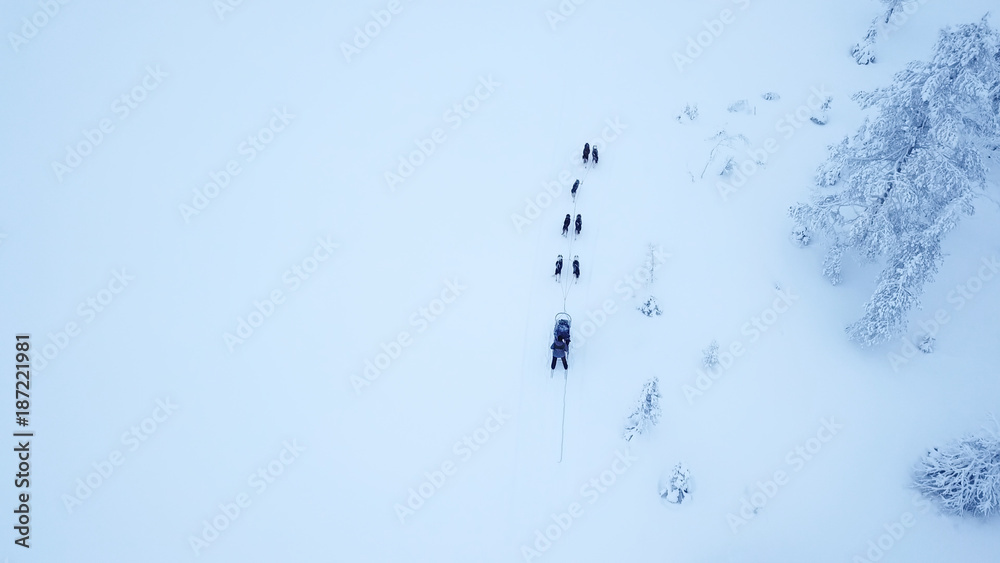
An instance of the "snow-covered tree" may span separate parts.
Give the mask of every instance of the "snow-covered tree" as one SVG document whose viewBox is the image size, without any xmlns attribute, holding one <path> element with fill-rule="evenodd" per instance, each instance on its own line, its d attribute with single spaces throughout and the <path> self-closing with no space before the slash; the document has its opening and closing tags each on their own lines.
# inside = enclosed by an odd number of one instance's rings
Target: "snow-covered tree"
<svg viewBox="0 0 1000 563">
<path fill-rule="evenodd" d="M 792 230 L 791 237 L 793 242 L 798 246 L 803 248 L 809 245 L 811 242 L 812 237 L 808 230 L 803 227 L 798 227 Z"/>
<path fill-rule="evenodd" d="M 973 213 L 973 198 L 985 188 L 984 144 L 1000 136 L 1000 35 L 984 21 L 942 31 L 931 62 L 911 62 L 888 87 L 854 95 L 862 108 L 877 110 L 853 136 L 832 147 L 830 156 L 818 169 L 817 182 L 821 187 L 841 186 L 833 194 L 815 193 L 811 203 L 795 205 L 789 210 L 798 227 L 827 238 L 829 245 L 823 272 L 835 285 L 841 280 L 841 258 L 845 252 L 856 253 L 863 262 L 886 261 L 873 295 L 866 305 L 864 317 L 847 328 L 851 338 L 866 346 L 882 343 L 905 328 L 906 314 L 919 303 L 919 296 L 942 262 L 941 241 L 963 216 Z"/>
<path fill-rule="evenodd" d="M 888 31 L 897 28 L 897 24 L 906 7 L 915 3 L 917 0 L 880 0 L 886 7 L 886 11 L 881 15 L 873 20 L 865 37 L 851 48 L 851 54 L 859 65 L 865 65 L 877 62 L 874 50 L 874 45 L 878 38 L 880 29 Z"/>
<path fill-rule="evenodd" d="M 902 12 L 906 5 L 916 2 L 916 0 L 879 0 L 886 5 L 886 12 L 883 14 L 882 18 L 885 24 L 889 24 L 892 20 L 894 15 L 898 12 Z"/>
<path fill-rule="evenodd" d="M 715 142 L 700 177 L 704 178 L 711 167 L 718 176 L 729 176 L 735 167 L 735 156 L 742 153 L 746 148 L 750 147 L 750 140 L 743 134 L 730 134 L 725 130 L 721 130 L 706 141 Z M 759 166 L 764 162 L 757 162 Z"/>
<path fill-rule="evenodd" d="M 749 99 L 742 99 L 736 101 L 732 103 L 727 107 L 727 111 L 734 113 L 738 113 L 755 114 L 756 108 L 750 104 Z"/>
<path fill-rule="evenodd" d="M 636 407 L 628 419 L 624 434 L 625 441 L 629 441 L 637 435 L 644 433 L 658 422 L 661 412 L 659 404 L 660 394 L 658 387 L 658 377 L 653 377 L 644 384 L 640 398 Z"/>
<path fill-rule="evenodd" d="M 874 44 L 877 39 L 878 28 L 877 21 L 873 22 L 866 35 L 861 41 L 853 46 L 851 50 L 851 54 L 859 65 L 867 65 L 875 62 Z"/>
<path fill-rule="evenodd" d="M 646 259 L 643 266 L 646 274 L 642 280 L 642 287 L 648 287 L 655 282 L 655 270 L 658 265 L 660 265 L 661 260 L 658 256 L 659 246 L 649 243 L 647 249 Z"/>
<path fill-rule="evenodd" d="M 650 295 L 648 299 L 641 305 L 637 309 L 644 315 L 648 317 L 657 316 L 661 315 L 662 311 L 658 306 L 655 296 Z"/>
<path fill-rule="evenodd" d="M 697 104 L 686 104 L 684 109 L 681 114 L 677 115 L 676 119 L 679 123 L 683 123 L 685 118 L 690 122 L 696 120 L 698 116 L 698 109 Z"/>
<path fill-rule="evenodd" d="M 918 344 L 917 347 L 920 351 L 926 354 L 929 354 L 934 352 L 936 341 L 936 339 L 928 334 L 929 335 L 924 335 Z"/>
<path fill-rule="evenodd" d="M 676 465 L 666 483 L 662 484 L 659 492 L 661 497 L 669 502 L 677 504 L 682 503 L 689 493 L 690 470 L 681 462 Z"/>
<path fill-rule="evenodd" d="M 914 479 L 916 488 L 928 498 L 937 502 L 945 513 L 988 517 L 1000 511 L 1000 438 L 995 430 L 984 430 L 978 433 L 966 436 L 941 448 L 935 448 L 927 453 L 918 465 Z"/>
<path fill-rule="evenodd" d="M 816 111 L 810 117 L 811 122 L 817 125 L 824 125 L 828 123 L 829 119 L 829 111 L 833 98 L 828 96 Z"/>
<path fill-rule="evenodd" d="M 719 363 L 719 345 L 716 340 L 712 340 L 708 347 L 703 350 L 703 364 L 705 368 L 711 369 Z"/>
</svg>

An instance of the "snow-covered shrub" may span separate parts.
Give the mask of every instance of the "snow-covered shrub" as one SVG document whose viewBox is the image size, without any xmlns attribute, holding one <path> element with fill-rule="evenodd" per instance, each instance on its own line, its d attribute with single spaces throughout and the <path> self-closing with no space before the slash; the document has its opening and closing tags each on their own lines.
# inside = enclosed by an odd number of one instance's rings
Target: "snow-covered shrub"
<svg viewBox="0 0 1000 563">
<path fill-rule="evenodd" d="M 666 483 L 661 484 L 659 493 L 660 497 L 672 503 L 678 504 L 682 503 L 689 494 L 690 470 L 680 461 L 674 468 Z"/>
<path fill-rule="evenodd" d="M 775 92 L 767 92 L 761 95 L 764 100 L 771 101 L 776 101 L 780 100 L 780 95 Z"/>
<path fill-rule="evenodd" d="M 712 340 L 708 347 L 703 350 L 703 366 L 710 369 L 719 364 L 719 345 L 716 340 Z"/>
<path fill-rule="evenodd" d="M 796 245 L 800 247 L 804 247 L 808 246 L 811 242 L 811 236 L 808 231 L 808 230 L 803 227 L 796 227 L 791 234 L 793 240 Z"/>
<path fill-rule="evenodd" d="M 832 97 L 827 96 L 821 105 L 810 118 L 810 121 L 818 125 L 825 125 L 829 120 L 829 112 L 832 101 Z"/>
<path fill-rule="evenodd" d="M 658 387 L 658 377 L 653 377 L 644 384 L 637 406 L 628 418 L 624 434 L 625 441 L 629 441 L 636 436 L 647 431 L 657 423 L 661 415 L 661 410 L 659 405 L 660 393 Z"/>
<path fill-rule="evenodd" d="M 643 265 L 646 274 L 641 281 L 642 288 L 648 287 L 655 282 L 655 270 L 661 259 L 657 256 L 658 247 L 651 243 L 647 246 L 648 253 L 646 259 Z"/>
<path fill-rule="evenodd" d="M 974 212 L 973 199 L 986 188 L 986 173 L 982 142 L 1000 137 L 1000 35 L 984 21 L 942 31 L 931 62 L 911 62 L 888 87 L 854 95 L 862 108 L 876 110 L 854 135 L 831 147 L 829 158 L 818 168 L 818 185 L 831 189 L 815 190 L 810 203 L 793 206 L 790 211 L 795 223 L 828 240 L 829 248 L 823 272 L 834 283 L 841 281 L 840 255 L 849 250 L 863 262 L 883 262 L 883 268 L 862 318 L 846 328 L 850 338 L 864 346 L 880 344 L 903 331 L 908 312 L 917 305 L 927 282 L 933 279 L 943 259 L 941 242 L 963 217 Z"/>
<path fill-rule="evenodd" d="M 686 104 L 684 109 L 681 114 L 679 114 L 675 117 L 678 123 L 690 122 L 696 120 L 699 114 L 697 104 Z"/>
<path fill-rule="evenodd" d="M 743 155 L 746 148 L 750 147 L 750 141 L 744 134 L 738 134 L 732 135 L 725 130 L 721 130 L 707 140 L 716 142 L 710 153 L 704 168 L 701 174 L 701 178 L 704 178 L 709 169 L 714 165 L 719 167 L 719 175 L 725 175 L 732 171 L 734 164 L 734 159 L 736 155 Z"/>
<path fill-rule="evenodd" d="M 637 308 L 641 313 L 648 317 L 651 317 L 655 315 L 658 316 L 662 314 L 662 312 L 658 306 L 655 297 L 651 295 L 644 303 Z"/>
<path fill-rule="evenodd" d="M 729 176 L 735 169 L 737 165 L 735 159 L 731 156 L 729 156 L 724 163 L 719 173 L 720 176 Z"/>
<path fill-rule="evenodd" d="M 936 501 L 944 512 L 949 514 L 987 517 L 993 515 L 1000 510 L 1000 438 L 994 430 L 984 430 L 959 439 L 945 446 L 929 451 L 918 464 L 914 478 L 916 488 L 930 499 Z"/>
<path fill-rule="evenodd" d="M 924 335 L 918 344 L 917 347 L 920 351 L 926 354 L 934 353 L 933 352 L 935 348 L 936 339 L 929 335 Z"/>
<path fill-rule="evenodd" d="M 899 25 L 907 19 L 904 13 L 908 4 L 915 4 L 918 0 L 881 0 L 886 6 L 886 11 L 880 16 L 873 20 L 865 37 L 851 48 L 851 53 L 858 65 L 865 65 L 877 62 L 874 50 L 874 46 L 879 34 L 879 30 L 883 29 L 888 34 L 899 27 Z"/>
<path fill-rule="evenodd" d="M 851 54 L 859 65 L 867 65 L 875 62 L 876 58 L 874 52 L 874 44 L 877 37 L 878 26 L 873 21 L 873 23 L 865 37 L 858 43 L 853 46 L 851 50 Z"/>
<path fill-rule="evenodd" d="M 728 106 L 727 111 L 734 113 L 742 113 L 751 114 L 755 112 L 755 108 L 750 104 L 749 100 L 743 99 L 732 103 Z"/>
<path fill-rule="evenodd" d="M 882 21 L 883 25 L 897 25 L 906 21 L 905 13 L 907 5 L 911 5 L 915 4 L 920 0 L 881 0 L 882 3 L 886 5 L 886 11 L 880 19 L 876 19 L 875 22 Z"/>
</svg>

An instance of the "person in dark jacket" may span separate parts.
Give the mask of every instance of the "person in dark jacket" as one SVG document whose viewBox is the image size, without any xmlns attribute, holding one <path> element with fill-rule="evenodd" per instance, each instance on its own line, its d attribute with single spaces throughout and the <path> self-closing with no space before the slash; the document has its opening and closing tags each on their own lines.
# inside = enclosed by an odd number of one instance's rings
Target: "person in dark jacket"
<svg viewBox="0 0 1000 563">
<path fill-rule="evenodd" d="M 560 280 L 561 275 L 561 271 L 563 264 L 563 256 L 559 254 L 557 260 L 555 263 L 555 269 L 554 276 L 557 282 Z"/>
<path fill-rule="evenodd" d="M 572 220 L 571 215 L 567 214 L 565 218 L 563 223 L 562 234 L 564 236 L 566 236 L 568 232 L 570 224 Z"/>
<path fill-rule="evenodd" d="M 574 259 L 572 264 L 574 277 L 578 280 L 580 275 L 580 268 L 579 263 L 578 256 L 574 256 Z"/>
<path fill-rule="evenodd" d="M 594 145 L 592 152 L 593 159 L 593 163 L 595 166 L 598 162 L 598 149 L 596 145 Z"/>
<path fill-rule="evenodd" d="M 582 225 L 582 219 L 581 214 L 577 214 L 575 221 L 575 235 L 579 235 L 581 231 Z"/>
<path fill-rule="evenodd" d="M 571 193 L 573 200 L 575 201 L 576 194 L 580 184 L 580 180 L 578 179 L 577 179 L 574 184 L 572 188 Z"/>
<path fill-rule="evenodd" d="M 553 355 L 550 367 L 551 370 L 554 370 L 558 359 L 561 359 L 563 364 L 564 370 L 568 370 L 567 353 L 568 355 L 569 340 L 556 339 L 554 343 L 550 347 L 553 351 Z"/>
<path fill-rule="evenodd" d="M 585 143 L 585 145 L 583 151 L 583 159 L 584 163 L 587 163 L 591 151 L 589 143 Z"/>
</svg>

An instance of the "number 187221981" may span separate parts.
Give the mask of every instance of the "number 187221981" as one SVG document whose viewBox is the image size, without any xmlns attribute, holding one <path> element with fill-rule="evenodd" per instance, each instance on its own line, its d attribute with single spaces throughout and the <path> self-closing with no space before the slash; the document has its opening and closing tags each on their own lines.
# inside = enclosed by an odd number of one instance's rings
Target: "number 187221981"
<svg viewBox="0 0 1000 563">
<path fill-rule="evenodd" d="M 17 335 L 15 347 L 16 374 L 15 387 L 15 410 L 17 424 L 21 426 L 27 426 L 30 407 L 30 358 L 28 353 L 30 349 L 30 335 Z"/>
</svg>

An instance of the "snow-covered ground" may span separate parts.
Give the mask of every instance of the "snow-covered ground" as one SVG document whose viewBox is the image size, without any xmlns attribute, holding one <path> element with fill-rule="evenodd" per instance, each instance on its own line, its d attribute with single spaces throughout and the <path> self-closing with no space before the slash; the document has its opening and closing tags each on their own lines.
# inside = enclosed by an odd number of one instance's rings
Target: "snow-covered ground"
<svg viewBox="0 0 1000 563">
<path fill-rule="evenodd" d="M 999 257 L 996 207 L 986 198 L 946 241 L 946 263 L 911 318 L 910 335 L 939 315 L 936 352 L 911 355 L 899 340 L 867 350 L 847 341 L 843 328 L 862 314 L 878 269 L 846 262 L 843 285 L 832 287 L 821 277 L 822 250 L 794 246 L 787 207 L 806 198 L 828 145 L 855 131 L 864 118 L 850 94 L 884 85 L 911 60 L 928 58 L 943 26 L 978 21 L 996 3 L 920 1 L 903 24 L 876 43 L 877 64 L 859 67 L 848 53 L 883 7 L 875 1 L 570 2 L 432 3 L 399 0 L 352 3 L 181 2 L 156 5 L 12 1 L 2 13 L 9 46 L 0 56 L 3 74 L 0 314 L 14 387 L 15 334 L 31 334 L 30 426 L 16 427 L 13 396 L 8 404 L 9 432 L 30 431 L 30 488 L 15 488 L 17 437 L 9 438 L 4 506 L 18 508 L 18 493 L 30 492 L 30 550 L 17 546 L 14 513 L 6 518 L 9 561 L 703 561 L 708 562 L 995 561 L 1000 548 L 997 522 L 942 516 L 910 487 L 911 468 L 925 450 L 979 427 L 997 404 L 995 319 L 1000 308 L 1000 281 L 987 266 Z M 767 150 L 766 162 L 735 193 L 720 193 L 708 159 L 718 132 L 745 136 L 751 151 Z M 645 381 L 658 376 L 663 414 L 658 426 L 626 443 L 621 434 Z M 575 332 L 568 376 L 548 368 L 553 320 L 565 302 Z M 691 468 L 691 495 L 679 506 L 660 500 L 658 488 L 678 461 Z M 702 351 L 713 340 L 732 353 L 719 377 L 699 379 Z M 562 217 L 574 210 L 568 187 L 578 178 L 583 231 L 575 241 L 559 236 Z M 657 249 L 654 283 L 631 290 L 652 246 Z M 833 100 L 825 127 L 800 119 L 828 94 Z M 600 146 L 600 164 L 585 170 L 579 152 L 587 140 Z M 646 318 L 635 309 L 652 294 L 663 314 Z M 549 276 L 557 253 L 566 257 L 561 285 Z M 576 284 L 568 276 L 573 253 L 580 256 L 582 275 Z M 952 293 L 959 284 L 970 288 L 971 300 Z"/>
</svg>

